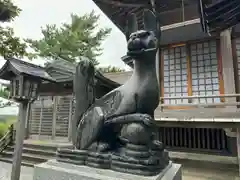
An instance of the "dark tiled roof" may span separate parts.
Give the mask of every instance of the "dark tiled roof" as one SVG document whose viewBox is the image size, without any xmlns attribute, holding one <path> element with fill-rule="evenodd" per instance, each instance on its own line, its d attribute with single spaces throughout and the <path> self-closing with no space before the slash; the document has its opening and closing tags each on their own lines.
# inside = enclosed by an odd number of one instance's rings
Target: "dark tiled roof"
<svg viewBox="0 0 240 180">
<path fill-rule="evenodd" d="M 132 75 L 132 71 L 127 71 L 129 72 L 123 72 L 109 73 L 105 73 L 104 76 L 109 79 L 113 81 L 114 81 L 120 85 L 124 84 L 131 76 Z"/>
<path fill-rule="evenodd" d="M 46 71 L 58 82 L 66 82 L 73 81 L 73 77 L 75 73 L 75 68 L 76 70 L 77 63 L 72 63 L 67 61 L 63 59 L 58 59 L 50 63 L 46 66 Z M 102 74 L 98 71 L 96 71 L 95 78 L 100 82 L 98 83 L 104 84 L 113 88 L 120 86 L 120 84 L 113 79 L 109 78 L 103 74 Z"/>
<path fill-rule="evenodd" d="M 43 67 L 32 64 L 24 61 L 13 58 L 8 58 L 5 60 L 7 60 L 6 62 L 0 70 L 0 77 L 4 79 L 9 80 L 3 75 L 6 73 L 10 71 L 11 71 L 17 74 L 23 74 L 28 76 L 40 78 L 43 80 L 54 82 L 55 82 L 55 79 L 50 76 L 45 70 Z"/>
<path fill-rule="evenodd" d="M 73 79 L 73 75 L 75 72 L 76 64 L 74 63 L 72 63 L 62 59 L 59 59 L 55 60 L 50 63 L 45 67 L 47 73 L 48 72 L 57 82 L 61 82 L 72 81 Z"/>
</svg>

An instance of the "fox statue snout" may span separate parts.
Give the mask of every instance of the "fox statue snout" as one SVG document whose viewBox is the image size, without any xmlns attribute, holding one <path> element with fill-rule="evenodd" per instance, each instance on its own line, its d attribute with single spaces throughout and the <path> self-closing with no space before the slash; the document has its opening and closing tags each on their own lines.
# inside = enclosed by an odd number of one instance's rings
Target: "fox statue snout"
<svg viewBox="0 0 240 180">
<path fill-rule="evenodd" d="M 141 30 L 131 34 L 128 41 L 128 53 L 141 52 L 149 50 L 156 50 L 157 48 L 157 39 L 154 33 L 151 31 L 150 31 Z"/>
</svg>

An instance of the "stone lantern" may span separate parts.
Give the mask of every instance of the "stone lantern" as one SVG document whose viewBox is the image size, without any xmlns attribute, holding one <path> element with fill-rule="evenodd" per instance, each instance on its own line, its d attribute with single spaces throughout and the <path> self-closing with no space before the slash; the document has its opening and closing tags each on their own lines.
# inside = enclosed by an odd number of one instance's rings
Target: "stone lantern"
<svg viewBox="0 0 240 180">
<path fill-rule="evenodd" d="M 47 73 L 43 67 L 37 66 L 17 59 L 11 58 L 9 58 L 4 65 L 0 70 L 0 78 L 5 80 L 9 80 L 11 82 L 9 87 L 10 91 L 10 98 L 11 98 L 17 102 L 21 103 L 22 102 L 26 102 L 33 101 L 37 98 L 38 94 L 39 87 L 42 81 L 48 81 L 55 82 L 55 80 Z"/>
<path fill-rule="evenodd" d="M 12 169 L 11 180 L 19 180 L 21 168 L 22 150 L 25 132 L 26 116 L 29 105 L 32 102 L 38 97 L 38 91 L 42 81 L 47 81 L 56 82 L 45 70 L 43 67 L 38 66 L 16 59 L 12 58 L 8 58 L 3 66 L 0 70 L 0 79 L 2 79 L 10 81 L 10 87 L 9 85 L 10 93 L 10 98 L 19 103 L 19 114 L 18 121 L 16 125 L 16 144 L 14 152 L 13 162 Z"/>
<path fill-rule="evenodd" d="M 19 75 L 21 76 L 16 76 L 11 79 L 10 90 L 10 98 L 16 101 L 17 102 L 29 102 L 33 101 L 37 98 L 38 94 L 38 90 L 41 82 L 39 79 L 28 77 L 29 76 Z"/>
</svg>

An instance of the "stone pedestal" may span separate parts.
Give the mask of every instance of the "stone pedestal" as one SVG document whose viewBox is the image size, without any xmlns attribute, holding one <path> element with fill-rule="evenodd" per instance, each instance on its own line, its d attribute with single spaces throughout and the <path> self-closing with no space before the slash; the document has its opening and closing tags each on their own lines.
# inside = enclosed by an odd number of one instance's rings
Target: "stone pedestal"
<svg viewBox="0 0 240 180">
<path fill-rule="evenodd" d="M 169 164 L 162 172 L 155 176 L 142 176 L 118 172 L 106 169 L 99 169 L 93 168 L 86 166 L 78 166 L 76 165 L 59 162 L 55 160 L 50 160 L 50 161 L 35 166 L 34 171 L 34 175 L 33 180 L 60 180 L 58 179 L 65 180 L 119 180 L 182 180 L 182 178 L 181 165 L 170 162 Z"/>
</svg>

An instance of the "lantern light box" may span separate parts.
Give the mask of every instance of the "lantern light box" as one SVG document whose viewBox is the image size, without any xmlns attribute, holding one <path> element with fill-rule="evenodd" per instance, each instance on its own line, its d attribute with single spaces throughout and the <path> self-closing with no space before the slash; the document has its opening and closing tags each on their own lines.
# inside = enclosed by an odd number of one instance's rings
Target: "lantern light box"
<svg viewBox="0 0 240 180">
<path fill-rule="evenodd" d="M 45 70 L 44 68 L 30 63 L 13 58 L 8 58 L 3 66 L 0 70 L 0 79 L 8 80 L 11 82 L 10 87 L 10 98 L 18 102 L 21 102 L 26 101 L 26 102 L 35 100 L 37 98 L 38 94 L 39 87 L 42 81 L 45 81 L 56 82 Z"/>
</svg>

